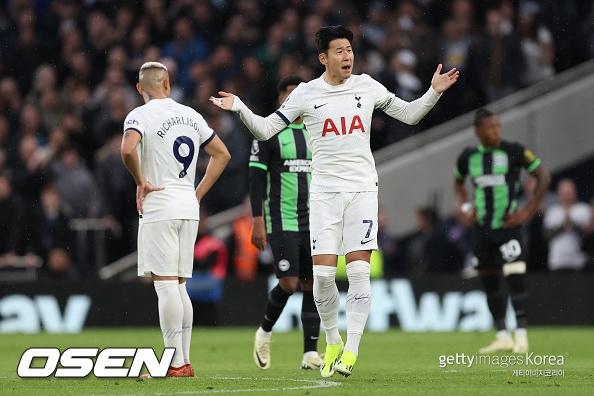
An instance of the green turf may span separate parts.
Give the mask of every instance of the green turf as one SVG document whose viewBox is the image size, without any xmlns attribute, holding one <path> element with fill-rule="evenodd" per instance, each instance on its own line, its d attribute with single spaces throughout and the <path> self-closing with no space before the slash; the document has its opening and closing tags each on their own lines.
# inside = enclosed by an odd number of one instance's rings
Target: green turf
<svg viewBox="0 0 594 396">
<path fill-rule="evenodd" d="M 554 377 L 518 377 L 513 375 L 513 369 L 527 369 L 527 366 L 503 368 L 497 365 L 481 365 L 468 368 L 461 365 L 439 368 L 439 355 L 465 354 L 474 356 L 477 350 L 491 341 L 494 333 L 405 333 L 395 330 L 384 333 L 366 333 L 361 344 L 359 359 L 351 376 L 347 378 L 336 375 L 324 383 L 318 372 L 299 369 L 302 350 L 300 332 L 277 333 L 273 336 L 271 369 L 265 371 L 259 370 L 252 361 L 252 346 L 254 329 L 240 328 L 193 329 L 192 362 L 196 371 L 196 378 L 157 379 L 99 379 L 92 376 L 82 379 L 19 379 L 16 370 L 21 354 L 29 347 L 57 347 L 61 349 L 74 346 L 93 347 L 155 347 L 160 357 L 162 342 L 159 330 L 155 329 L 88 329 L 80 334 L 68 335 L 37 334 L 33 335 L 0 335 L 0 394 L 43 395 L 156 395 L 226 394 L 273 395 L 282 393 L 289 395 L 419 395 L 438 394 L 451 395 L 512 394 L 533 395 L 549 394 L 568 395 L 594 395 L 594 328 L 533 328 L 529 330 L 530 349 L 537 355 L 563 355 L 565 375 Z M 543 370 L 560 367 L 541 366 L 535 368 Z M 500 358 L 510 354 L 501 353 Z"/>
</svg>

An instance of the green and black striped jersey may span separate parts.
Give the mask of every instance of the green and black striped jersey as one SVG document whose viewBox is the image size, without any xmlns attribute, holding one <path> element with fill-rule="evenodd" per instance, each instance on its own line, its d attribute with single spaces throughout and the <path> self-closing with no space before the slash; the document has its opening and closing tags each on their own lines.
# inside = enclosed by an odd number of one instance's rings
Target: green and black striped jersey
<svg viewBox="0 0 594 396">
<path fill-rule="evenodd" d="M 466 148 L 458 158 L 456 167 L 454 171 L 456 177 L 460 180 L 464 180 L 469 175 L 475 188 L 474 197 L 474 206 L 476 210 L 478 224 L 493 229 L 501 228 L 503 224 L 503 217 L 508 213 L 513 213 L 517 208 L 517 199 L 520 187 L 520 172 L 523 167 L 529 172 L 534 171 L 542 162 L 529 150 L 517 143 L 502 141 L 498 148 L 486 148 L 481 145 L 471 148 Z"/>
<path fill-rule="evenodd" d="M 286 231 L 309 231 L 309 187 L 311 180 L 311 165 L 312 153 L 309 147 L 309 135 L 304 124 L 291 124 L 282 131 L 267 141 L 253 141 L 249 163 L 250 171 L 250 197 L 252 201 L 252 209 L 254 217 L 261 215 L 261 202 L 264 201 L 266 227 L 267 233 Z"/>
</svg>

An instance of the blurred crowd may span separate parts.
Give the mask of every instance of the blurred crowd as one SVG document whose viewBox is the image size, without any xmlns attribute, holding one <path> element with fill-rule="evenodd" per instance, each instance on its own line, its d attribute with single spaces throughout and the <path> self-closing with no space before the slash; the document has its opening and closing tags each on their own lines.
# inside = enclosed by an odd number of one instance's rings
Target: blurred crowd
<svg viewBox="0 0 594 396">
<path fill-rule="evenodd" d="M 580 200 L 576 183 L 572 178 L 561 177 L 555 184 L 554 191 L 549 191 L 542 200 L 537 212 L 522 225 L 523 245 L 528 272 L 561 271 L 594 271 L 594 196 L 588 204 Z M 379 229 L 379 240 L 384 260 L 384 274 L 388 277 L 403 277 L 417 278 L 440 274 L 460 274 L 465 277 L 477 276 L 473 266 L 473 248 L 472 224 L 458 211 L 442 219 L 434 207 L 421 207 L 416 210 L 416 230 L 408 235 L 396 236 L 390 233 L 385 213 L 380 208 Z M 524 207 L 534 193 L 536 178 L 529 176 L 523 180 L 521 196 L 517 207 Z"/>
<path fill-rule="evenodd" d="M 232 158 L 226 171 L 202 203 L 209 215 L 240 205 L 247 193 L 247 166 L 251 137 L 236 117 L 209 104 L 208 98 L 220 90 L 236 93 L 258 114 L 267 115 L 276 109 L 276 84 L 281 77 L 296 74 L 309 81 L 322 73 L 313 36 L 322 25 L 343 24 L 354 32 L 355 73 L 369 73 L 404 100 L 413 100 L 426 91 L 438 63 L 461 70 L 459 82 L 417 127 L 405 126 L 377 112 L 373 124 L 372 149 L 378 149 L 526 87 L 594 57 L 594 1 L 571 0 L 560 1 L 510 0 L 475 2 L 468 0 L 413 0 L 360 2 L 341 0 L 7 0 L 0 4 L 0 266 L 13 265 L 17 256 L 21 266 L 38 266 L 43 279 L 84 279 L 97 275 L 97 244 L 106 243 L 104 262 L 111 262 L 136 250 L 137 215 L 134 202 L 135 186 L 119 157 L 123 118 L 142 101 L 134 88 L 141 63 L 158 59 L 168 67 L 172 83 L 171 97 L 198 110 L 229 148 Z M 422 239 L 429 238 L 425 229 L 447 229 L 447 240 L 462 227 L 454 217 L 443 226 L 429 207 L 418 212 L 420 236 L 411 237 L 406 255 L 401 248 L 393 253 L 414 261 L 415 252 L 424 253 Z M 449 268 L 460 264 L 427 264 L 426 268 Z M 104 240 L 90 238 L 87 232 L 103 232 Z M 203 171 L 209 159 L 204 155 L 199 165 Z M 97 221 L 72 223 L 79 218 Z"/>
</svg>

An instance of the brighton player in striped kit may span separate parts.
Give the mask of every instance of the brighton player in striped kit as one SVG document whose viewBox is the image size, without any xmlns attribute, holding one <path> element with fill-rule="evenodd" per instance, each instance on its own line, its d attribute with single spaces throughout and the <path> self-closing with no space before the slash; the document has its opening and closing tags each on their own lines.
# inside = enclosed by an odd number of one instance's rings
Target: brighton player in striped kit
<svg viewBox="0 0 594 396">
<path fill-rule="evenodd" d="M 371 300 L 370 263 L 371 251 L 377 250 L 378 178 L 370 146 L 371 119 L 374 110 L 379 109 L 394 118 L 409 124 L 416 124 L 429 112 L 444 91 L 457 81 L 459 73 L 454 69 L 442 74 L 440 64 L 433 76 L 430 89 L 420 98 L 411 102 L 402 101 L 369 75 L 353 75 L 354 55 L 352 45 L 353 33 L 343 26 L 322 27 L 316 34 L 319 59 L 326 69 L 322 76 L 296 88 L 277 111 L 265 118 L 253 114 L 237 96 L 222 91 L 219 98 L 211 97 L 213 104 L 223 109 L 237 112 L 250 131 L 258 140 L 267 140 L 289 125 L 293 119 L 302 118 L 309 131 L 312 154 L 312 177 L 310 189 L 310 240 L 313 259 L 314 287 L 314 298 L 326 335 L 326 352 L 320 369 L 322 377 L 330 377 L 336 372 L 346 376 L 351 374 L 358 355 L 360 342 L 370 309 Z M 338 330 L 339 293 L 335 281 L 337 257 L 346 253 L 347 275 L 349 283 L 346 302 L 347 337 L 345 345 Z"/>
<path fill-rule="evenodd" d="M 313 274 L 309 228 L 309 185 L 311 177 L 311 151 L 308 145 L 309 136 L 302 119 L 296 119 L 273 138 L 262 142 L 255 140 L 252 145 L 249 165 L 250 169 L 250 192 L 253 220 L 252 243 L 262 251 L 269 242 L 273 253 L 275 265 L 275 273 L 279 282 L 269 293 L 264 316 L 255 336 L 253 356 L 257 366 L 262 369 L 268 369 L 271 363 L 270 352 L 272 329 L 282 312 L 289 298 L 300 285 L 303 296 L 301 314 L 301 321 L 303 329 L 303 358 L 301 364 L 301 369 L 319 369 L 323 361 L 317 353 L 317 345 L 320 329 L 320 319 L 313 299 Z M 279 102 L 282 104 L 286 98 L 304 80 L 297 76 L 287 76 L 278 83 Z"/>
</svg>

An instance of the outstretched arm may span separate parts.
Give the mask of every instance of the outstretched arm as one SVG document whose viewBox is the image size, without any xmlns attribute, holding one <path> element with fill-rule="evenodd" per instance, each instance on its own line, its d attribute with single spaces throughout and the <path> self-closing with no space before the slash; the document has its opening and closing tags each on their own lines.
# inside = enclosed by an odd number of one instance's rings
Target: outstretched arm
<svg viewBox="0 0 594 396">
<path fill-rule="evenodd" d="M 209 99 L 214 105 L 222 109 L 239 113 L 241 120 L 255 137 L 259 140 L 267 140 L 285 128 L 287 124 L 278 114 L 274 113 L 265 118 L 254 114 L 236 95 L 221 91 L 218 94 L 222 96 L 217 98 L 211 96 Z"/>
<path fill-rule="evenodd" d="M 441 74 L 442 64 L 439 64 L 433 76 L 430 88 L 423 96 L 411 102 L 405 101 L 394 96 L 393 102 L 385 109 L 381 108 L 386 114 L 407 124 L 412 125 L 416 125 L 433 107 L 437 102 L 443 92 L 450 88 L 457 80 L 460 72 L 454 68 L 445 73 Z"/>
</svg>

